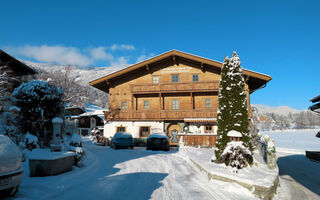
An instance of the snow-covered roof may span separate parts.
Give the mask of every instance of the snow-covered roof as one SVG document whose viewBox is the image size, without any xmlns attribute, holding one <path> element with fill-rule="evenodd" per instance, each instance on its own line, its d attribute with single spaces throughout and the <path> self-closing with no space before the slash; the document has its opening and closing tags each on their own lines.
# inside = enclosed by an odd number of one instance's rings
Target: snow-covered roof
<svg viewBox="0 0 320 200">
<path fill-rule="evenodd" d="M 215 122 L 216 120 L 216 118 L 184 118 L 184 121 L 187 122 Z"/>
<path fill-rule="evenodd" d="M 227 134 L 227 136 L 232 137 L 242 137 L 242 134 L 240 132 L 233 130 L 229 131 Z"/>
</svg>

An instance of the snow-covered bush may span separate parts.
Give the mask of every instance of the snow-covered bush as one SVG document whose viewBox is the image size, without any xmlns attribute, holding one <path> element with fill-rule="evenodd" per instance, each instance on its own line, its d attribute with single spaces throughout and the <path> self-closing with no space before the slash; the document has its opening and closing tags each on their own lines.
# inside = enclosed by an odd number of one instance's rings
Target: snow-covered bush
<svg viewBox="0 0 320 200">
<path fill-rule="evenodd" d="M 229 142 L 221 155 L 220 160 L 228 166 L 230 166 L 237 169 L 241 169 L 248 166 L 249 165 L 253 162 L 253 159 L 251 151 L 246 147 L 244 146 L 242 141 L 233 141 Z"/>
<path fill-rule="evenodd" d="M 82 146 L 81 136 L 80 135 L 75 133 L 76 134 L 73 134 L 69 141 L 69 143 L 71 146 L 80 147 Z"/>
<path fill-rule="evenodd" d="M 12 92 L 13 99 L 13 103 L 20 108 L 20 123 L 21 129 L 24 133 L 28 132 L 35 133 L 38 137 L 39 143 L 44 144 L 43 146 L 47 146 L 50 140 L 51 134 L 45 136 L 44 127 L 47 127 L 47 130 L 50 130 L 52 126 L 51 121 L 53 118 L 62 114 L 64 109 L 63 102 L 64 92 L 59 88 L 53 85 L 51 85 L 45 81 L 33 80 L 22 84 Z"/>
<path fill-rule="evenodd" d="M 28 132 L 28 133 L 24 135 L 23 144 L 18 144 L 22 146 L 23 146 L 29 150 L 31 151 L 35 148 L 38 147 L 38 139 L 37 137 L 33 135 Z"/>
</svg>

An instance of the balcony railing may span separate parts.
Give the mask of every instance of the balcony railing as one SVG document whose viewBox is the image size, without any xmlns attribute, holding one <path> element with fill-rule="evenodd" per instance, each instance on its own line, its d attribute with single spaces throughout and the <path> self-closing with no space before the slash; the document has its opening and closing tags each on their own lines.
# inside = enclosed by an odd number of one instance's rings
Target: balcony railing
<svg viewBox="0 0 320 200">
<path fill-rule="evenodd" d="M 208 91 L 218 91 L 219 87 L 219 81 L 207 81 L 203 82 L 191 82 L 173 83 L 169 83 L 149 84 L 132 84 L 131 87 L 131 93 L 134 94 L 152 93 L 165 92 L 187 92 Z"/>
<path fill-rule="evenodd" d="M 200 109 L 197 109 L 193 110 L 167 110 L 147 111 L 120 111 L 119 114 L 114 120 L 182 120 L 185 118 L 216 118 L 217 114 L 217 109 L 204 109 L 198 110 Z"/>
</svg>

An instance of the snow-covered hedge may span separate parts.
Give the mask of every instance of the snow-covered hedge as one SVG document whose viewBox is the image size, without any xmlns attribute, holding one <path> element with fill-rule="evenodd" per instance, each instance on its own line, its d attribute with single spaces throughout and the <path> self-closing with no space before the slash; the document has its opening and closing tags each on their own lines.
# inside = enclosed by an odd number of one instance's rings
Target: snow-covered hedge
<svg viewBox="0 0 320 200">
<path fill-rule="evenodd" d="M 229 142 L 221 155 L 221 161 L 225 163 L 228 166 L 230 166 L 234 168 L 241 169 L 245 167 L 246 167 L 253 162 L 253 159 L 251 151 L 246 147 L 244 146 L 242 141 L 232 141 L 230 142 Z"/>
</svg>

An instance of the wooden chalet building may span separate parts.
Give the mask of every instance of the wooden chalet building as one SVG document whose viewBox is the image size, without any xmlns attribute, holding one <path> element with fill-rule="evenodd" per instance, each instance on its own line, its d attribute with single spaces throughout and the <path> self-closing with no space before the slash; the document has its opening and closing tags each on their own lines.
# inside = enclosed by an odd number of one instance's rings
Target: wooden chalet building
<svg viewBox="0 0 320 200">
<path fill-rule="evenodd" d="M 4 87 L 2 88 L 6 88 L 6 91 L 10 93 L 16 88 L 23 82 L 23 78 L 24 76 L 33 75 L 37 73 L 34 69 L 21 62 L 7 53 L 0 49 L 0 73 L 6 77 L 6 81 L 3 81 L 6 83 L 1 83 Z M 0 111 L 3 111 L 5 104 L 9 103 L 7 99 L 3 96 L 1 96 L 0 101 Z"/>
<path fill-rule="evenodd" d="M 128 67 L 124 69 L 90 82 L 90 85 L 109 94 L 109 112 L 106 112 L 104 134 L 108 138 L 118 131 L 125 131 L 131 133 L 135 137 L 141 138 L 146 137 L 153 132 L 166 132 L 170 138 L 170 142 L 173 146 L 178 143 L 177 137 L 183 136 L 184 140 L 187 145 L 192 145 L 211 146 L 215 145 L 215 137 L 217 130 L 216 122 L 218 103 L 218 93 L 221 70 L 223 63 L 204 58 L 175 50 L 172 50 L 152 58 Z M 248 98 L 248 108 L 250 108 L 250 94 L 256 90 L 265 87 L 266 83 L 271 80 L 270 76 L 244 69 L 243 74 L 246 81 L 246 90 Z M 112 110 L 116 112 L 116 115 L 111 115 Z M 249 116 L 251 113 L 251 109 L 249 109 Z"/>
</svg>

